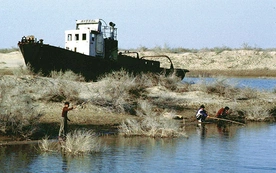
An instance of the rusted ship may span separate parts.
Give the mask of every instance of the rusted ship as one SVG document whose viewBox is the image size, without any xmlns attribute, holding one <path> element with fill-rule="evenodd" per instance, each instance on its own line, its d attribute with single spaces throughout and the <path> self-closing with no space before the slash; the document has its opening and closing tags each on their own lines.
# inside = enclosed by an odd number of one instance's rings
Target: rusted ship
<svg viewBox="0 0 276 173">
<path fill-rule="evenodd" d="M 96 81 L 98 77 L 106 73 L 123 69 L 129 72 L 136 74 L 143 72 L 162 73 L 169 74 L 173 73 L 183 79 L 188 70 L 186 69 L 175 69 L 171 60 L 168 56 L 160 55 L 169 60 L 171 64 L 170 68 L 160 68 L 160 61 L 149 60 L 145 59 L 148 57 L 139 57 L 139 54 L 135 52 L 118 52 L 117 28 L 115 28 L 115 24 L 111 21 L 108 25 L 103 19 L 97 19 L 95 20 L 77 20 L 75 30 L 65 30 L 65 48 L 56 47 L 45 43 L 42 39 L 38 40 L 33 36 L 22 37 L 18 44 L 26 65 L 30 66 L 32 71 L 36 73 L 41 73 L 44 75 L 49 75 L 51 71 L 63 71 L 70 70 L 85 77 L 87 81 L 92 80 Z M 131 55 L 130 53 L 136 53 Z"/>
</svg>

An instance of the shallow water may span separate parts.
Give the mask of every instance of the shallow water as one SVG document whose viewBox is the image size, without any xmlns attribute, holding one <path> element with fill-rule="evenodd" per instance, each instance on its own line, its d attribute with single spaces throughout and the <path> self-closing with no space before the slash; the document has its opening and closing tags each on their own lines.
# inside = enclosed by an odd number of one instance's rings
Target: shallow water
<svg viewBox="0 0 276 173">
<path fill-rule="evenodd" d="M 261 90 L 272 91 L 276 89 L 276 78 L 222 78 L 218 80 L 220 80 L 224 79 L 226 81 L 223 81 L 227 84 L 237 87 L 246 88 L 246 87 L 254 89 Z M 195 83 L 199 83 L 203 81 L 207 82 L 213 82 L 218 79 L 216 78 L 201 78 L 185 77 L 183 80 L 183 82 L 191 83 L 191 84 Z"/>
<path fill-rule="evenodd" d="M 24 145 L 0 146 L 1 155 L 0 156 L 0 162 L 1 172 L 159 172 L 236 172 L 271 172 L 276 171 L 276 152 L 275 148 L 276 124 L 271 124 L 259 123 L 257 124 L 249 124 L 246 126 L 228 125 L 224 127 L 219 127 L 214 124 L 207 124 L 204 126 L 193 125 L 186 127 L 189 138 L 161 139 L 143 138 L 139 137 L 127 138 L 115 136 L 101 137 L 108 149 L 100 153 L 95 153 L 84 156 L 72 157 L 66 157 L 60 153 L 39 153 L 35 145 Z"/>
</svg>

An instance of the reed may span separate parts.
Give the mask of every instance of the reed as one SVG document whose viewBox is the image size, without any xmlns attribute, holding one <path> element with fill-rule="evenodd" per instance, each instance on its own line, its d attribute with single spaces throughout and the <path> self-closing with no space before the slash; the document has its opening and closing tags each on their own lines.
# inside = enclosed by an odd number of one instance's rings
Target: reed
<svg viewBox="0 0 276 173">
<path fill-rule="evenodd" d="M 100 152 L 101 150 L 101 143 L 99 139 L 93 131 L 89 130 L 74 130 L 74 131 L 69 133 L 66 138 L 66 142 L 61 145 L 63 146 L 61 146 L 63 150 L 66 154 L 75 155 L 86 154 L 94 152 Z"/>
<path fill-rule="evenodd" d="M 89 154 L 95 152 L 99 152 L 103 150 L 104 148 L 101 143 L 100 139 L 98 137 L 93 131 L 89 130 L 75 130 L 72 132 L 68 133 L 67 138 L 66 136 L 66 141 L 60 141 L 59 143 L 55 142 L 57 141 L 49 140 L 47 136 L 40 141 L 39 141 L 38 145 L 40 150 L 44 152 L 58 152 L 61 148 L 61 150 L 64 154 L 76 156 L 77 155 Z"/>
<path fill-rule="evenodd" d="M 58 147 L 58 143 L 56 142 L 51 141 L 53 140 L 49 140 L 49 136 L 45 136 L 42 140 L 38 142 L 38 146 L 40 150 L 40 151 L 45 152 L 53 152 L 57 151 Z"/>
</svg>

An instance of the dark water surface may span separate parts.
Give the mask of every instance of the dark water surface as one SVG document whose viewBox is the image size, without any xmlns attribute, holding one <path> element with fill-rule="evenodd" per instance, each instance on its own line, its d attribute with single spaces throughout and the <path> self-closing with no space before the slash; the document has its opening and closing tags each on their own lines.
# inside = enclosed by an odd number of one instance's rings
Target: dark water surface
<svg viewBox="0 0 276 173">
<path fill-rule="evenodd" d="M 157 172 L 155 173 L 165 172 L 173 173 L 182 172 L 272 172 L 276 171 L 276 149 L 275 144 L 276 128 L 276 124 L 258 123 L 256 124 L 249 124 L 245 126 L 229 125 L 223 127 L 219 127 L 215 124 L 197 125 L 193 125 L 186 127 L 189 138 L 161 139 L 143 138 L 139 137 L 127 138 L 115 136 L 105 137 L 101 137 L 107 148 L 104 152 L 75 157 L 66 157 L 59 153 L 39 153 L 36 145 L 22 145 L 0 146 L 0 162 L 1 172 L 84 172 L 101 172 L 105 173 L 112 172 Z"/>
</svg>

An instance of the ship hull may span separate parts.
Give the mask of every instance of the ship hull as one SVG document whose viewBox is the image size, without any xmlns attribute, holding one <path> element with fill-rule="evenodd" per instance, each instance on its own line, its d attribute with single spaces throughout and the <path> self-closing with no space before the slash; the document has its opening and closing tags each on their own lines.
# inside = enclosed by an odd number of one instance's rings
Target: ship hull
<svg viewBox="0 0 276 173">
<path fill-rule="evenodd" d="M 65 71 L 70 70 L 75 73 L 80 74 L 84 76 L 86 80 L 95 80 L 101 75 L 116 70 L 120 70 L 120 66 L 118 63 L 98 57 L 88 56 L 80 53 L 49 45 L 45 44 L 33 43 L 31 44 L 19 44 L 20 50 L 24 58 L 26 65 L 30 66 L 31 70 L 36 73 L 41 73 L 44 75 L 49 75 L 51 71 Z"/>
<path fill-rule="evenodd" d="M 87 82 L 91 80 L 95 81 L 102 75 L 114 71 L 118 71 L 122 69 L 135 74 L 142 72 L 162 73 L 171 74 L 175 69 L 168 69 L 160 68 L 160 62 L 156 61 L 141 59 L 119 54 L 116 60 L 110 60 L 106 58 L 100 57 L 94 57 L 64 49 L 64 48 L 57 47 L 46 44 L 35 42 L 31 43 L 19 43 L 18 45 L 23 56 L 25 61 L 25 64 L 29 66 L 32 71 L 36 73 L 40 73 L 47 76 L 53 71 L 64 71 L 70 70 L 77 74 L 81 74 Z M 178 76 L 184 79 L 185 73 L 189 70 L 176 69 L 176 74 Z"/>
</svg>

